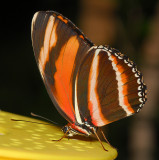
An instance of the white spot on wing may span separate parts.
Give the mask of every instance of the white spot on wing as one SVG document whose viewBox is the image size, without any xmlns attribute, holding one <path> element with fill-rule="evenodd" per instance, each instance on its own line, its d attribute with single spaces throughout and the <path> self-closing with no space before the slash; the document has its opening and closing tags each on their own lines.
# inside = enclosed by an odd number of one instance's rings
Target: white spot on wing
<svg viewBox="0 0 159 160">
<path fill-rule="evenodd" d="M 141 84 L 141 83 L 140 79 L 137 79 L 137 83 L 140 84 Z"/>
<path fill-rule="evenodd" d="M 142 104 L 143 103 L 143 99 L 141 98 L 139 98 L 139 100 Z"/>
<path fill-rule="evenodd" d="M 137 114 L 140 110 L 140 109 L 139 107 L 137 110 Z"/>
<path fill-rule="evenodd" d="M 142 93 L 140 92 L 138 92 L 138 96 L 141 97 L 142 97 Z"/>
<path fill-rule="evenodd" d="M 142 89 L 141 84 L 138 88 L 138 90 L 141 90 Z"/>
</svg>

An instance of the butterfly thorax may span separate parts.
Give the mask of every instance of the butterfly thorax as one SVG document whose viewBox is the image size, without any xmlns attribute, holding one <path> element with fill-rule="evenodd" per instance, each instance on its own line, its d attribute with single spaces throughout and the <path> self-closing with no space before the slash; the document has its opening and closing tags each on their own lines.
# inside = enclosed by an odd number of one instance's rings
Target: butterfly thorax
<svg viewBox="0 0 159 160">
<path fill-rule="evenodd" d="M 95 126 L 87 124 L 88 123 L 84 124 L 86 123 L 82 124 L 69 124 L 71 123 L 68 124 L 62 128 L 62 131 L 68 135 L 66 136 L 70 136 L 70 137 L 74 135 L 80 135 L 89 136 L 93 134 L 95 133 L 93 132 L 97 130 L 97 128 Z"/>
</svg>

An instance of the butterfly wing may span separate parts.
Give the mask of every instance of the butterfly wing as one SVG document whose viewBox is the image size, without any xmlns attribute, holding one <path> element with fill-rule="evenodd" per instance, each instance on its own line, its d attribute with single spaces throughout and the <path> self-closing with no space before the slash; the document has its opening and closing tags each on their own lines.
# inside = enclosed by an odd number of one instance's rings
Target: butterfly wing
<svg viewBox="0 0 159 160">
<path fill-rule="evenodd" d="M 75 76 L 83 58 L 87 54 L 88 49 L 94 44 L 88 40 L 77 28 L 73 23 L 66 18 L 59 14 L 55 12 L 50 11 L 44 12 L 40 11 L 35 14 L 32 21 L 32 41 L 35 57 L 43 80 L 50 97 L 58 111 L 60 112 L 62 116 L 66 118 L 70 123 L 75 122 L 75 114 L 73 102 L 74 97 L 72 91 L 74 86 Z"/>
<path fill-rule="evenodd" d="M 102 126 L 112 122 L 123 118 L 131 115 L 138 111 L 142 107 L 146 100 L 146 87 L 143 81 L 141 73 L 137 69 L 134 63 L 127 58 L 127 57 L 120 53 L 116 50 L 109 47 L 99 46 L 101 47 L 92 47 L 81 65 L 76 79 L 77 97 L 77 102 L 78 106 L 81 116 L 82 121 L 87 121 L 94 124 L 96 126 Z"/>
</svg>

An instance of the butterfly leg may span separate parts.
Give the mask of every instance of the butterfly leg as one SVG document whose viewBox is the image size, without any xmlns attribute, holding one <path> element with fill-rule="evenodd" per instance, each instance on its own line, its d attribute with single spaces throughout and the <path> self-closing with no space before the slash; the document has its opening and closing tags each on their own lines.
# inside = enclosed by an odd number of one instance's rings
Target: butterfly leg
<svg viewBox="0 0 159 160">
<path fill-rule="evenodd" d="M 111 146 L 111 145 L 105 135 L 101 128 L 100 129 L 100 130 L 106 142 Z"/>
<path fill-rule="evenodd" d="M 71 128 L 69 128 L 61 138 L 57 140 L 51 140 L 54 141 L 60 141 L 64 138 L 65 138 L 67 134 Z"/>
<path fill-rule="evenodd" d="M 66 134 L 64 134 L 61 138 L 56 140 L 51 140 L 54 141 L 61 141 L 64 137 L 65 139 Z"/>
<path fill-rule="evenodd" d="M 102 142 L 96 132 L 94 128 L 93 127 L 93 131 L 96 136 L 102 147 L 105 151 L 109 151 L 107 149 L 106 150 Z"/>
<path fill-rule="evenodd" d="M 113 148 L 114 148 L 109 142 L 101 128 L 100 129 L 100 130 L 106 142 Z"/>
</svg>

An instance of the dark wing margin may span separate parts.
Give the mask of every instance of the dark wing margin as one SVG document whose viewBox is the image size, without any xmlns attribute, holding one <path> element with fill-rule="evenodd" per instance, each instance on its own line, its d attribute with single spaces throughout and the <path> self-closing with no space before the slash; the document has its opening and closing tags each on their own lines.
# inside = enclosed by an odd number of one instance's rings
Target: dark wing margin
<svg viewBox="0 0 159 160">
<path fill-rule="evenodd" d="M 90 123 L 92 123 L 96 126 L 103 126 L 107 124 L 118 120 L 131 115 L 139 111 L 145 103 L 147 99 L 147 94 L 146 85 L 144 84 L 142 74 L 137 70 L 136 66 L 133 62 L 128 59 L 128 57 L 122 54 L 118 51 L 114 49 L 107 46 L 93 46 L 90 50 L 80 67 L 79 71 L 77 75 L 77 99 L 80 112 L 82 117 Z"/>
<path fill-rule="evenodd" d="M 64 118 L 71 123 L 76 121 L 75 117 L 74 104 L 74 83 L 77 72 L 81 63 L 87 52 L 93 44 L 92 42 L 88 40 L 78 28 L 69 20 L 60 14 L 56 12 L 50 11 L 41 11 L 36 13 L 35 14 L 32 21 L 31 37 L 32 35 L 32 43 L 36 60 L 38 66 L 43 80 L 49 95 L 52 101 L 57 109 Z"/>
</svg>

